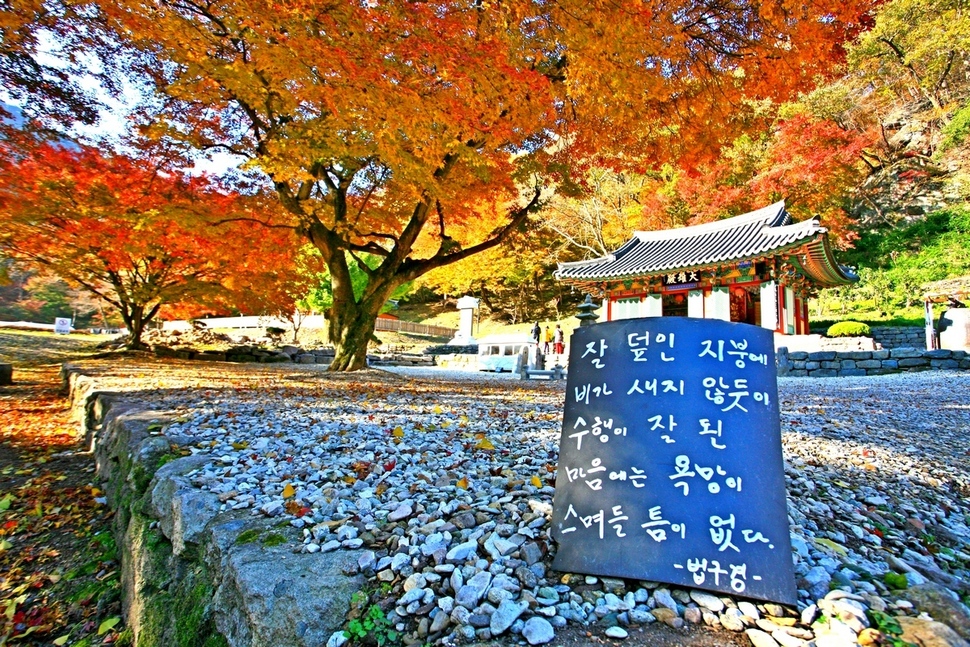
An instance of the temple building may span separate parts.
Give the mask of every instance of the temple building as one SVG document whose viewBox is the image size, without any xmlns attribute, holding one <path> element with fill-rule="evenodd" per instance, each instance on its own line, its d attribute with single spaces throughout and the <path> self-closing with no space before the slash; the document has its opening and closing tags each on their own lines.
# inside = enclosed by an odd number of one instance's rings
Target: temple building
<svg viewBox="0 0 970 647">
<path fill-rule="evenodd" d="M 815 219 L 794 223 L 782 201 L 750 213 L 710 223 L 665 231 L 635 232 L 630 240 L 608 256 L 590 260 L 560 264 L 555 274 L 558 279 L 593 294 L 605 302 L 605 321 L 654 316 L 684 316 L 750 323 L 784 334 L 809 334 L 807 299 L 820 289 L 853 283 L 859 279 L 850 269 L 835 262 L 826 229 Z"/>
</svg>

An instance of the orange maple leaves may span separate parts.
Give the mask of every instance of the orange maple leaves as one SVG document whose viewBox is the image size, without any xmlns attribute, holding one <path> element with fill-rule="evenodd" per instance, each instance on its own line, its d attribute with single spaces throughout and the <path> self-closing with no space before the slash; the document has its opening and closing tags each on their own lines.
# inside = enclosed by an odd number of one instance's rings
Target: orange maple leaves
<svg viewBox="0 0 970 647">
<path fill-rule="evenodd" d="M 86 147 L 60 147 L 42 143 L 8 151 L 13 162 L 0 179 L 0 246 L 6 253 L 76 283 L 118 307 L 130 330 L 141 327 L 165 305 L 222 310 L 239 305 L 267 304 L 284 309 L 301 295 L 281 294 L 276 286 L 285 284 L 297 250 L 297 240 L 291 230 L 265 227 L 258 223 L 271 219 L 270 208 L 256 198 L 221 191 L 205 178 L 187 176 L 148 159 L 136 160 L 120 155 L 107 155 Z"/>
</svg>

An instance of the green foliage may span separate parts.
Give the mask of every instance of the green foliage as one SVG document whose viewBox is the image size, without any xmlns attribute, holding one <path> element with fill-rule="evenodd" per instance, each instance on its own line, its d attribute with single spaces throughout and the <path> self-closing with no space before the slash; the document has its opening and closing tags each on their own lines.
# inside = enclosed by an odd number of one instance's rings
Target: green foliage
<svg viewBox="0 0 970 647">
<path fill-rule="evenodd" d="M 329 272 L 325 269 L 315 275 L 316 284 L 305 297 L 298 302 L 298 306 L 316 312 L 326 312 L 333 304 L 333 295 Z M 360 261 L 356 262 L 348 253 L 348 266 L 355 299 L 359 300 L 369 282 L 367 271 L 361 267 L 361 262 L 371 269 L 377 268 L 381 261 L 380 257 L 369 254 L 358 254 Z M 413 282 L 409 282 L 400 286 L 391 293 L 390 300 L 397 300 L 406 297 L 410 292 L 413 286 Z M 308 256 L 319 255 L 319 251 L 307 245 L 300 253 Z M 385 305 L 382 312 L 389 310 L 391 306 Z"/>
<path fill-rule="evenodd" d="M 381 608 L 376 604 L 369 607 L 362 617 L 353 619 L 348 624 L 344 636 L 351 640 L 360 641 L 367 639 L 375 640 L 379 647 L 383 647 L 383 645 L 397 642 L 400 634 L 393 629 L 392 625 Z"/>
<path fill-rule="evenodd" d="M 897 316 L 909 317 L 905 311 L 921 303 L 922 287 L 925 283 L 970 274 L 970 207 L 960 206 L 934 212 L 924 219 L 906 226 L 881 228 L 863 232 L 854 249 L 842 255 L 842 262 L 859 267 L 860 282 L 853 286 L 847 286 L 827 291 L 820 298 L 834 298 L 842 303 L 843 315 L 855 312 L 882 313 L 890 318 Z"/>
<path fill-rule="evenodd" d="M 271 547 L 280 545 L 286 543 L 286 538 L 284 535 L 277 533 L 271 533 L 262 538 L 262 543 L 264 546 Z"/>
<path fill-rule="evenodd" d="M 260 534 L 260 530 L 256 529 L 249 529 L 242 532 L 236 539 L 235 543 L 241 545 L 254 542 L 258 538 Z"/>
<path fill-rule="evenodd" d="M 889 640 L 884 643 L 890 647 L 917 647 L 913 644 L 900 638 L 903 632 L 902 628 L 896 618 L 886 613 L 870 609 L 866 613 L 873 627 L 884 634 Z"/>
<path fill-rule="evenodd" d="M 951 120 L 942 130 L 942 139 L 936 151 L 938 154 L 957 147 L 966 142 L 970 134 L 970 101 L 954 114 Z"/>
<path fill-rule="evenodd" d="M 844 321 L 835 324 L 828 329 L 826 335 L 829 337 L 850 337 L 871 336 L 871 331 L 869 325 L 855 321 Z"/>
<path fill-rule="evenodd" d="M 156 467 L 158 469 L 167 464 L 179 458 L 181 458 L 181 454 L 173 453 L 169 453 L 161 456 L 158 460 Z"/>
<path fill-rule="evenodd" d="M 902 590 L 907 588 L 908 584 L 908 580 L 904 574 L 888 572 L 884 576 L 884 581 L 890 589 Z"/>
</svg>

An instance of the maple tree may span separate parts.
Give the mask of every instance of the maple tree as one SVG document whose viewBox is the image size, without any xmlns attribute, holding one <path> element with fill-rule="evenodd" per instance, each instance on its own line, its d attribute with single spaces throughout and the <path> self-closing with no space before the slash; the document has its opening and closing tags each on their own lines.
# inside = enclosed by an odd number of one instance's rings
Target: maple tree
<svg viewBox="0 0 970 647">
<path fill-rule="evenodd" d="M 163 97 L 146 133 L 180 140 L 201 149 L 230 151 L 248 159 L 247 167 L 271 185 L 301 234 L 319 249 L 331 277 L 333 301 L 328 322 L 336 353 L 331 371 L 362 368 L 377 314 L 395 288 L 429 271 L 493 248 L 507 238 L 575 169 L 601 160 L 616 165 L 649 166 L 664 152 L 699 156 L 749 126 L 749 98 L 783 97 L 828 73 L 846 37 L 859 28 L 868 0 L 728 2 L 722 0 L 618 3 L 566 0 L 554 3 L 383 2 L 322 4 L 301 0 L 287 3 L 112 0 L 98 4 L 107 24 L 142 53 L 141 69 Z M 451 231 L 466 220 L 486 218 L 485 237 L 461 240 Z M 354 295 L 349 266 L 354 264 L 369 277 L 361 295 Z M 367 252 L 381 259 L 378 267 L 366 267 L 359 255 Z"/>
<path fill-rule="evenodd" d="M 970 47 L 970 16 L 963 0 L 893 0 L 884 4 L 876 15 L 873 28 L 862 35 L 850 50 L 850 64 L 860 85 L 873 87 L 879 94 L 895 103 L 921 99 L 927 101 L 939 115 L 945 112 L 947 104 L 962 93 L 967 85 L 968 63 L 966 53 Z"/>
<path fill-rule="evenodd" d="M 101 27 L 88 0 L 8 0 L 0 4 L 0 87 L 5 95 L 0 107 L 0 132 L 29 128 L 36 133 L 56 136 L 55 131 L 76 123 L 91 124 L 98 122 L 100 109 L 106 107 L 92 90 L 96 83 L 111 91 L 119 91 L 118 65 L 124 58 L 113 56 L 117 45 Z M 101 56 L 90 55 L 97 50 Z"/>
<path fill-rule="evenodd" d="M 289 263 L 297 245 L 291 230 L 258 226 L 251 211 L 253 205 L 234 195 L 218 191 L 204 178 L 186 176 L 119 155 L 105 155 L 89 147 L 65 148 L 45 143 L 15 150 L 7 147 L 7 167 L 0 175 L 0 248 L 4 253 L 79 285 L 117 308 L 129 331 L 128 348 L 141 348 L 141 332 L 166 304 L 184 313 L 206 309 L 281 307 L 294 299 L 278 276 L 289 274 Z"/>
<path fill-rule="evenodd" d="M 797 106 L 789 106 L 787 114 L 776 122 L 771 130 L 758 137 L 743 136 L 721 151 L 720 158 L 693 171 L 678 169 L 653 175 L 641 198 L 643 206 L 640 223 L 645 229 L 661 229 L 676 225 L 695 225 L 741 214 L 783 199 L 789 212 L 796 221 L 818 216 L 840 246 L 848 247 L 856 237 L 855 222 L 850 212 L 854 193 L 867 174 L 862 154 L 874 139 L 873 133 L 841 127 L 831 120 L 815 118 Z"/>
</svg>

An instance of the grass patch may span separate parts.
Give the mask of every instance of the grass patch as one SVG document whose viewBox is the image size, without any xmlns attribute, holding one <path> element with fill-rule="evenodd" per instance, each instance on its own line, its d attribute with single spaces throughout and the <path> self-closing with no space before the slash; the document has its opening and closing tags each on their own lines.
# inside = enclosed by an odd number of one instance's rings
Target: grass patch
<svg viewBox="0 0 970 647">
<path fill-rule="evenodd" d="M 235 543 L 238 545 L 242 545 L 254 542 L 258 539 L 261 531 L 258 529 L 249 529 L 242 532 L 236 539 Z"/>
</svg>

